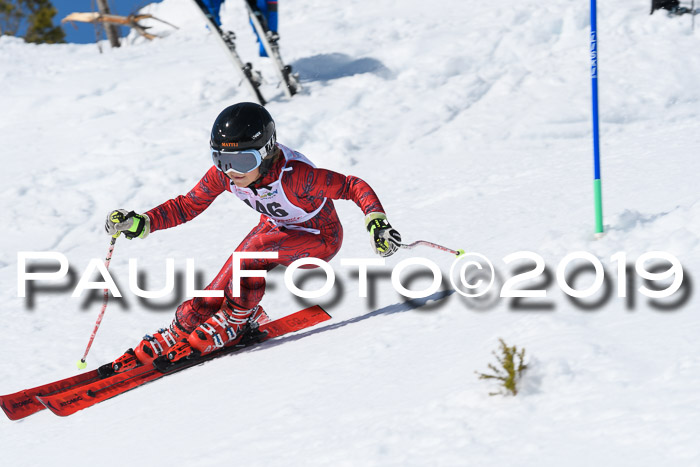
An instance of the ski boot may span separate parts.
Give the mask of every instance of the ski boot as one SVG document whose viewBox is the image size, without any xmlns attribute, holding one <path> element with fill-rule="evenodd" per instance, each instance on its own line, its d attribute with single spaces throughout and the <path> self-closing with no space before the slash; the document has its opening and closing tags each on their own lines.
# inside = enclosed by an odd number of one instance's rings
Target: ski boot
<svg viewBox="0 0 700 467">
<path fill-rule="evenodd" d="M 169 361 L 173 363 L 190 356 L 206 355 L 225 346 L 235 344 L 249 328 L 248 323 L 255 323 L 255 327 L 271 320 L 260 305 L 250 310 L 237 310 L 226 302 L 219 311 L 198 327 L 190 334 L 186 341 L 179 342 L 168 350 L 167 355 Z"/>
<path fill-rule="evenodd" d="M 173 321 L 167 329 L 161 329 L 152 335 L 146 335 L 136 348 L 128 350 L 111 364 L 113 372 L 118 373 L 128 370 L 137 366 L 149 364 L 156 358 L 167 353 L 173 347 L 180 342 L 185 341 L 189 334 L 181 328 L 177 321 Z"/>
</svg>

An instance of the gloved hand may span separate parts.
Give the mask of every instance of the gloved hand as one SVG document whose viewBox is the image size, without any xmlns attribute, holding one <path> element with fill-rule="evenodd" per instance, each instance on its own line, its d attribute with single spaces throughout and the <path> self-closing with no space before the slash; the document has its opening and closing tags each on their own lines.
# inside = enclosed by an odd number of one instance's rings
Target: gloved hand
<svg viewBox="0 0 700 467">
<path fill-rule="evenodd" d="M 401 236 L 388 222 L 385 214 L 381 213 L 370 213 L 365 218 L 365 224 L 368 231 L 372 237 L 372 247 L 377 254 L 383 257 L 387 257 L 392 255 L 399 249 L 401 242 Z"/>
<path fill-rule="evenodd" d="M 114 236 L 121 232 L 129 239 L 137 238 L 145 238 L 150 232 L 150 218 L 144 214 L 137 214 L 133 211 L 128 212 L 123 209 L 117 209 L 108 214 L 105 224 L 105 229 L 108 234 Z"/>
</svg>

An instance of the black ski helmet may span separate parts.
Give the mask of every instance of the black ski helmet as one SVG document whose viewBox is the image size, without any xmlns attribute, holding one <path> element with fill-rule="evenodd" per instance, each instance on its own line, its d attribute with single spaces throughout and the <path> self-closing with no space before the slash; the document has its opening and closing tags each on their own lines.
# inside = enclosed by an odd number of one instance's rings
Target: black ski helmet
<svg viewBox="0 0 700 467">
<path fill-rule="evenodd" d="M 224 109 L 216 119 L 212 127 L 210 143 L 211 148 L 215 150 L 224 150 L 264 149 L 266 159 L 273 155 L 276 143 L 276 132 L 275 123 L 268 111 L 262 106 L 256 103 L 242 102 L 230 106 Z"/>
</svg>

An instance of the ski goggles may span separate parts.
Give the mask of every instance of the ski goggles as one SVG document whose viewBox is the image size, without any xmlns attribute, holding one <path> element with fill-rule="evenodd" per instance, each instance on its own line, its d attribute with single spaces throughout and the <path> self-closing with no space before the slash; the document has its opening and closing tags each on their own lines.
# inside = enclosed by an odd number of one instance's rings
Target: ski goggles
<svg viewBox="0 0 700 467">
<path fill-rule="evenodd" d="M 227 173 L 230 171 L 240 174 L 245 174 L 254 170 L 260 166 L 267 153 L 264 147 L 259 150 L 255 149 L 248 149 L 237 151 L 218 150 L 211 148 L 212 159 L 215 166 L 222 172 Z"/>
</svg>

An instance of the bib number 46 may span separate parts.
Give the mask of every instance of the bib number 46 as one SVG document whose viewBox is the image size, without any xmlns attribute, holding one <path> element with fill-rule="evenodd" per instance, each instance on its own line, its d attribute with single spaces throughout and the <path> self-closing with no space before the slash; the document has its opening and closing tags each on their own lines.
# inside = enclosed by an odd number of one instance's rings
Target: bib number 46
<svg viewBox="0 0 700 467">
<path fill-rule="evenodd" d="M 256 204 L 254 207 L 252 204 L 247 198 L 243 201 L 249 206 L 262 214 L 272 217 L 282 218 L 288 216 L 288 213 L 283 209 L 281 207 L 280 203 L 274 202 L 269 203 L 265 205 L 256 199 Z"/>
</svg>

